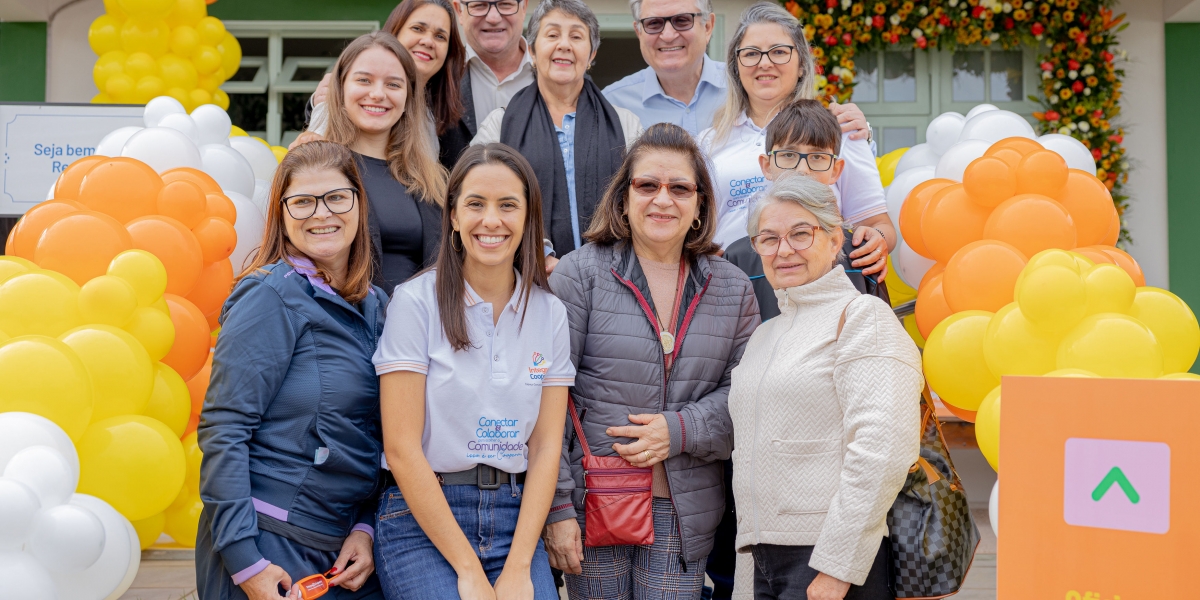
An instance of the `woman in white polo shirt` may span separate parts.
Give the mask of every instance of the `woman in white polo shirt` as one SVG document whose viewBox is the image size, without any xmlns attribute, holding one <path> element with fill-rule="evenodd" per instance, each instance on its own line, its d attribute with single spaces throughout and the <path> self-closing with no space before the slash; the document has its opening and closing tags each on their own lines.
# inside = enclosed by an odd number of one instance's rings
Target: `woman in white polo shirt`
<svg viewBox="0 0 1200 600">
<path fill-rule="evenodd" d="M 541 197 L 530 165 L 515 150 L 497 143 L 468 148 L 450 175 L 440 252 L 435 268 L 398 287 L 388 308 L 388 319 L 374 361 L 381 378 L 381 403 L 385 456 L 393 477 L 380 502 L 376 535 L 376 565 L 386 598 L 457 599 L 531 598 L 549 600 L 558 598 L 540 535 L 551 504 L 560 464 L 567 393 L 575 378 L 565 306 L 549 292 L 543 257 Z"/>
</svg>

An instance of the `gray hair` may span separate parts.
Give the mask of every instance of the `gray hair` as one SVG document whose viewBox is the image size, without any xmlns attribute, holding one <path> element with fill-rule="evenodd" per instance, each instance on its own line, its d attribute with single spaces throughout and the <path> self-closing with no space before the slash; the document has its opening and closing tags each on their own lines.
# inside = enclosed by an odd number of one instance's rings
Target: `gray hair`
<svg viewBox="0 0 1200 600">
<path fill-rule="evenodd" d="M 712 0 L 695 0 L 696 8 L 701 14 L 701 20 L 714 12 L 713 4 Z M 644 0 L 630 0 L 629 5 L 634 19 L 637 20 L 641 18 L 641 8 Z"/>
<path fill-rule="evenodd" d="M 799 61 L 800 77 L 792 96 L 783 100 L 780 106 L 802 99 L 814 99 L 816 95 L 814 79 L 815 63 L 801 23 L 777 3 L 759 1 L 742 12 L 738 25 L 728 45 L 726 54 L 727 100 L 718 110 L 715 117 L 714 148 L 723 145 L 738 117 L 749 109 L 748 95 L 740 80 L 740 67 L 737 52 L 749 27 L 759 24 L 775 24 L 781 26 L 790 36 L 795 47 L 794 53 Z"/>
<path fill-rule="evenodd" d="M 785 171 L 774 181 L 754 200 L 749 209 L 747 225 L 747 232 L 750 237 L 758 235 L 760 227 L 759 223 L 763 210 L 770 205 L 790 202 L 811 212 L 817 219 L 819 226 L 831 236 L 843 226 L 843 220 L 839 210 L 836 197 L 831 187 L 795 171 Z"/>
<path fill-rule="evenodd" d="M 525 33 L 525 39 L 531 50 L 534 46 L 539 32 L 542 19 L 551 11 L 558 10 L 579 20 L 589 29 L 591 45 L 590 52 L 595 54 L 600 44 L 600 25 L 594 12 L 582 0 L 541 0 L 531 15 Z"/>
</svg>

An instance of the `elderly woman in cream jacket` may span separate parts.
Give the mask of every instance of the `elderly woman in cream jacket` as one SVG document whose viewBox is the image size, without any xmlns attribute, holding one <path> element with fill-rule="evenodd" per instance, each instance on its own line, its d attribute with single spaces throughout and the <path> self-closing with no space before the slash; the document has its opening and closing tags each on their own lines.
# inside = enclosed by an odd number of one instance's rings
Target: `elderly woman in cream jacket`
<svg viewBox="0 0 1200 600">
<path fill-rule="evenodd" d="M 886 516 L 919 452 L 919 399 L 923 384 L 920 354 L 888 305 L 876 297 L 859 294 L 836 261 L 843 244 L 842 222 L 831 188 L 797 173 L 788 173 L 776 180 L 751 209 L 747 228 L 755 251 L 762 256 L 765 275 L 775 290 L 782 314 L 759 327 L 751 337 L 739 366 L 733 371 L 729 405 L 735 436 L 733 487 L 737 505 L 737 549 L 754 555 L 753 588 L 755 599 L 890 600 L 888 571 L 891 555 Z"/>
</svg>

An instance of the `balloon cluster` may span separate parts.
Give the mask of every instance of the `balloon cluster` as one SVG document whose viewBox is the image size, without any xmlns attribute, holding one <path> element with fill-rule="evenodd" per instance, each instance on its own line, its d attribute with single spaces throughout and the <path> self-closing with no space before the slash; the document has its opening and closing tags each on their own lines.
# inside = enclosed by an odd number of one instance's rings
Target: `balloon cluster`
<svg viewBox="0 0 1200 600">
<path fill-rule="evenodd" d="M 88 43 L 99 57 L 93 69 L 93 78 L 99 91 L 92 103 L 127 103 L 140 104 L 162 95 L 171 96 L 190 109 L 211 103 L 228 109 L 230 97 L 218 87 L 240 69 L 241 47 L 219 19 L 208 15 L 205 0 L 104 0 L 106 12 L 91 23 L 88 33 Z"/>
</svg>

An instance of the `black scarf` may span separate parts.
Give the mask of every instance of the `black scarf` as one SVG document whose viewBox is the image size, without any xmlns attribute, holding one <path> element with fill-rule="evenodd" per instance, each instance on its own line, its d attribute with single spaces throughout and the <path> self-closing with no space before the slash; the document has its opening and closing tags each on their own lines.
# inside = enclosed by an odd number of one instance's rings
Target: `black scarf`
<svg viewBox="0 0 1200 600">
<path fill-rule="evenodd" d="M 518 92 L 507 105 L 501 125 L 500 141 L 518 150 L 531 163 L 542 193 L 544 226 L 559 258 L 575 248 L 572 228 L 566 172 L 554 124 L 536 83 Z M 592 215 L 610 180 L 619 170 L 625 154 L 626 142 L 616 109 L 605 99 L 590 77 L 585 76 L 582 91 L 577 103 L 574 136 L 575 182 L 580 234 L 586 231 Z"/>
</svg>

